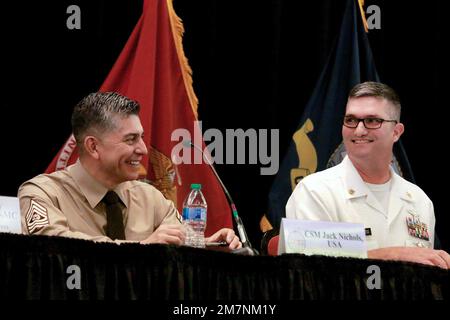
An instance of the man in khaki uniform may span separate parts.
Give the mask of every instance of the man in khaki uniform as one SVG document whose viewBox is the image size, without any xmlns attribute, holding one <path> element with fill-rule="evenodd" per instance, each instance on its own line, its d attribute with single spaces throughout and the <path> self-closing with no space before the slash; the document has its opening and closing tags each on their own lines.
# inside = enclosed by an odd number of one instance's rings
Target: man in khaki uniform
<svg viewBox="0 0 450 320">
<path fill-rule="evenodd" d="M 42 174 L 22 184 L 18 193 L 20 203 L 23 229 L 26 234 L 38 234 L 62 236 L 100 241 L 132 242 L 149 243 L 184 244 L 185 231 L 180 222 L 179 214 L 173 203 L 165 198 L 155 187 L 137 180 L 140 164 L 147 150 L 143 140 L 143 129 L 138 116 L 140 107 L 138 103 L 116 93 L 93 93 L 84 98 L 75 108 L 72 115 L 72 127 L 79 152 L 79 160 L 64 170 L 48 174 Z M 224 228 L 209 237 L 206 241 L 226 241 L 233 250 L 242 246 L 233 230 Z M 119 213 L 120 227 L 111 231 L 111 217 L 107 217 L 106 210 L 108 203 L 115 205 Z"/>
</svg>

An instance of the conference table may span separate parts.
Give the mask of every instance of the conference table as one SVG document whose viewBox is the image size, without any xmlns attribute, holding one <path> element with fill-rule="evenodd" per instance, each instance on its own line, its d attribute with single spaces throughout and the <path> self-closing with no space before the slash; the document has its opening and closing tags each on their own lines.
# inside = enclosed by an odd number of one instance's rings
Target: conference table
<svg viewBox="0 0 450 320">
<path fill-rule="evenodd" d="M 436 267 L 404 262 L 320 256 L 307 256 L 300 254 L 287 254 L 279 256 L 253 256 L 173 245 L 153 245 L 101 243 L 60 237 L 34 236 L 0 233 L 0 299 L 122 300 L 197 301 L 280 301 L 303 300 L 447 300 L 450 295 L 450 272 Z M 379 286 L 374 288 L 371 284 L 374 267 L 379 271 Z"/>
</svg>

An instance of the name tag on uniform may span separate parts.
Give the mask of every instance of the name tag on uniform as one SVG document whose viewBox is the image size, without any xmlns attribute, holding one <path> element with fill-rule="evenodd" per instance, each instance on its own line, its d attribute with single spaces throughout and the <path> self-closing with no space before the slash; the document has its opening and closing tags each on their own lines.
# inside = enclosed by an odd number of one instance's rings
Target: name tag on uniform
<svg viewBox="0 0 450 320">
<path fill-rule="evenodd" d="M 365 239 L 365 229 L 363 224 L 338 222 L 314 221 L 309 221 L 283 218 L 281 223 L 279 244 L 278 249 L 278 254 L 287 253 L 300 253 L 308 255 L 318 254 L 320 255 L 367 258 L 367 249 Z"/>
<path fill-rule="evenodd" d="M 10 197 L 0 196 L 0 232 L 12 233 L 16 233 L 21 234 L 21 221 L 19 201 L 17 197 Z"/>
</svg>

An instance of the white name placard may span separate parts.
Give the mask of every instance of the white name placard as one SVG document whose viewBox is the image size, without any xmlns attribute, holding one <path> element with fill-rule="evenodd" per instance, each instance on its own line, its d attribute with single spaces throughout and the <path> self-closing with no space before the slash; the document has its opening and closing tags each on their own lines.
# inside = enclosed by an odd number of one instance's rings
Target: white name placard
<svg viewBox="0 0 450 320">
<path fill-rule="evenodd" d="M 21 221 L 19 201 L 17 197 L 10 197 L 0 196 L 0 232 L 17 233 L 21 234 Z"/>
<path fill-rule="evenodd" d="M 316 254 L 320 255 L 353 257 L 362 258 L 367 258 L 367 251 L 364 224 L 338 222 L 318 221 L 309 221 L 283 218 L 281 223 L 280 232 L 280 237 L 278 247 L 278 254 L 287 253 L 300 253 L 308 255 L 312 255 Z"/>
</svg>

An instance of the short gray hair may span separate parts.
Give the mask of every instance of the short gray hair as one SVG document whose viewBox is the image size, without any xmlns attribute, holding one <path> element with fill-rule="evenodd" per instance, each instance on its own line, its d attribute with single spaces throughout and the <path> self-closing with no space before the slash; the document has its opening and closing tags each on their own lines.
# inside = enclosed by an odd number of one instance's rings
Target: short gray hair
<svg viewBox="0 0 450 320">
<path fill-rule="evenodd" d="M 114 129 L 115 127 L 114 117 L 117 115 L 124 117 L 128 117 L 130 115 L 139 115 L 140 106 L 139 103 L 115 92 L 96 92 L 90 94 L 82 99 L 75 107 L 73 111 L 71 120 L 72 126 L 72 131 L 79 147 L 83 144 L 83 140 L 88 133 L 92 131 L 99 133 L 102 133 Z M 83 151 L 81 147 L 79 151 Z"/>
</svg>

